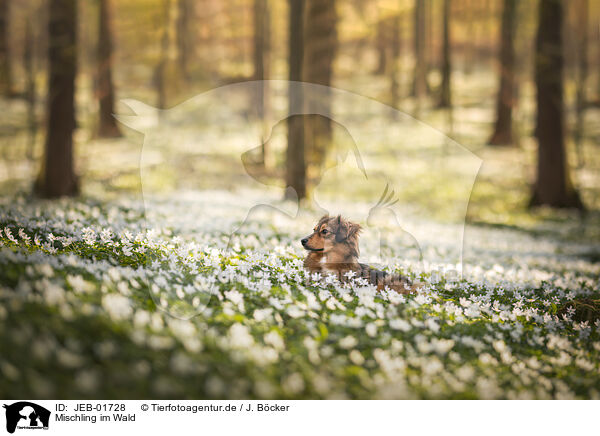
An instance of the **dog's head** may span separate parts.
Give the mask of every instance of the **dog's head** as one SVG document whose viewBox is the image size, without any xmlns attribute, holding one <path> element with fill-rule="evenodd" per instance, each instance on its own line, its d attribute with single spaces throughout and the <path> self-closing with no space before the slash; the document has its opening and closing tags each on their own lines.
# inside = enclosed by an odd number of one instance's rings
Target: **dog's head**
<svg viewBox="0 0 600 436">
<path fill-rule="evenodd" d="M 310 251 L 327 253 L 335 249 L 344 249 L 349 250 L 349 253 L 358 256 L 358 235 L 361 229 L 360 225 L 346 220 L 340 216 L 334 217 L 330 217 L 327 215 L 321 218 L 313 230 L 313 233 L 302 239 L 301 242 L 304 248 Z"/>
</svg>

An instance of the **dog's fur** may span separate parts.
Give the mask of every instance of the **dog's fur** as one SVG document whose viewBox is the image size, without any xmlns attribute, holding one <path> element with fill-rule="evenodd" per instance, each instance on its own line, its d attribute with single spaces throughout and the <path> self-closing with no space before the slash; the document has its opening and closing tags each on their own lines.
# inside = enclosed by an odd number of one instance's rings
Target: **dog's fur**
<svg viewBox="0 0 600 436">
<path fill-rule="evenodd" d="M 359 236 L 361 229 L 360 225 L 346 220 L 340 216 L 332 217 L 326 215 L 321 218 L 311 234 L 301 240 L 302 245 L 309 252 L 304 261 L 304 266 L 312 273 L 335 274 L 340 281 L 348 281 L 347 273 L 351 271 L 357 276 L 368 280 L 371 284 L 376 285 L 378 290 L 388 288 L 404 294 L 412 293 L 416 289 L 408 278 L 400 275 L 386 273 L 359 262 Z"/>
</svg>

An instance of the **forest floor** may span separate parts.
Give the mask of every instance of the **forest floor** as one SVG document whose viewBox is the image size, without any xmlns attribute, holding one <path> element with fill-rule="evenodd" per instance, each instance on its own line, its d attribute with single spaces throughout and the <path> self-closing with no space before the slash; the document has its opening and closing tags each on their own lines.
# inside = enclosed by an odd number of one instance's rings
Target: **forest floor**
<svg viewBox="0 0 600 436">
<path fill-rule="evenodd" d="M 440 273 L 448 265 L 407 261 L 392 228 L 385 268 L 406 273 L 424 285 L 417 295 L 402 296 L 392 292 L 379 293 L 361 281 L 343 285 L 330 277 L 312 282 L 303 269 L 299 237 L 314 225 L 314 216 L 306 212 L 289 226 L 267 213 L 230 241 L 229 214 L 253 204 L 223 190 L 181 197 L 171 196 L 152 208 L 152 228 L 147 227 L 148 210 L 140 203 L 124 198 L 106 203 L 88 199 L 32 203 L 22 197 L 3 202 L 0 259 L 0 349 L 5 350 L 0 357 L 0 393 L 10 397 L 115 398 L 594 398 L 600 397 L 600 254 L 596 244 L 502 228 L 467 227 L 471 243 L 461 276 Z M 450 235 L 454 224 L 425 223 L 429 236 L 418 239 L 425 257 L 437 252 L 441 261 L 456 248 Z M 369 259 L 369 246 L 362 255 Z"/>
<path fill-rule="evenodd" d="M 285 128 L 275 126 L 271 134 L 275 165 L 264 173 L 240 164 L 240 156 L 261 144 L 219 125 L 218 133 L 201 132 L 219 140 L 200 150 L 186 148 L 201 130 L 194 122 L 181 123 L 181 118 L 149 126 L 142 135 L 126 129 L 124 139 L 93 140 L 85 115 L 81 120 L 77 165 L 84 186 L 82 198 L 50 202 L 31 199 L 28 193 L 37 166 L 25 158 L 26 132 L 18 129 L 25 109 L 14 101 L 3 124 L 0 218 L 0 351 L 0 391 L 4 397 L 78 398 L 600 398 L 600 196 L 597 112 L 588 114 L 587 141 L 582 148 L 585 164 L 572 172 L 589 210 L 584 216 L 575 212 L 525 209 L 534 172 L 535 143 L 525 135 L 518 148 L 483 146 L 490 129 L 491 107 L 463 104 L 452 112 L 452 130 L 445 111 L 425 110 L 426 126 L 404 118 L 399 132 L 386 130 L 375 116 L 363 119 L 370 142 L 358 144 L 369 179 L 358 178 L 351 158 L 314 186 L 314 202 L 300 204 L 300 213 L 292 218 L 279 210 L 293 210 L 297 204 L 281 201 L 281 156 Z M 407 274 L 423 284 L 419 294 L 408 296 L 376 291 L 365 283 L 340 284 L 332 278 L 311 279 L 302 268 L 303 252 L 297 240 L 309 232 L 324 209 L 358 220 L 367 228 L 361 240 L 361 259 Z M 395 206 L 374 207 L 386 185 L 394 190 Z M 375 229 L 368 228 L 373 211 L 392 211 L 392 217 Z M 334 138 L 348 142 L 345 130 L 335 127 Z M 260 204 L 269 205 L 245 221 L 248 211 Z M 529 130 L 532 117 L 523 115 L 520 129 Z M 170 145 L 158 155 L 153 144 Z"/>
</svg>

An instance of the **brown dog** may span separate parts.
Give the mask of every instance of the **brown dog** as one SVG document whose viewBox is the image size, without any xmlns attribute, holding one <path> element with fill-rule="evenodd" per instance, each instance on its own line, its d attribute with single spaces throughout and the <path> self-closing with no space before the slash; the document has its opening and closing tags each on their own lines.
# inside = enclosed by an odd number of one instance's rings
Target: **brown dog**
<svg viewBox="0 0 600 436">
<path fill-rule="evenodd" d="M 311 234 L 301 240 L 303 247 L 310 252 L 305 259 L 304 266 L 312 273 L 319 272 L 323 274 L 335 274 L 340 281 L 348 281 L 347 273 L 351 271 L 357 276 L 368 280 L 371 284 L 376 285 L 378 290 L 382 290 L 387 287 L 400 293 L 406 294 L 414 291 L 414 287 L 408 278 L 395 274 L 389 274 L 358 262 L 359 252 L 359 246 L 358 239 L 361 229 L 360 225 L 348 221 L 339 216 L 330 218 L 327 214 L 321 218 Z"/>
</svg>

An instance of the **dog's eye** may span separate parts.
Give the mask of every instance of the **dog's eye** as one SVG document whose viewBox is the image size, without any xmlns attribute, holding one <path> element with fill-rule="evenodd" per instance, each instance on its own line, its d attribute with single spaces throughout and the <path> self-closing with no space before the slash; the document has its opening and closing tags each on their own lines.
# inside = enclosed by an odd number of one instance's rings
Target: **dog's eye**
<svg viewBox="0 0 600 436">
<path fill-rule="evenodd" d="M 322 235 L 323 233 L 324 235 L 328 233 L 328 230 L 327 229 L 323 229 L 322 231 Z"/>
</svg>

